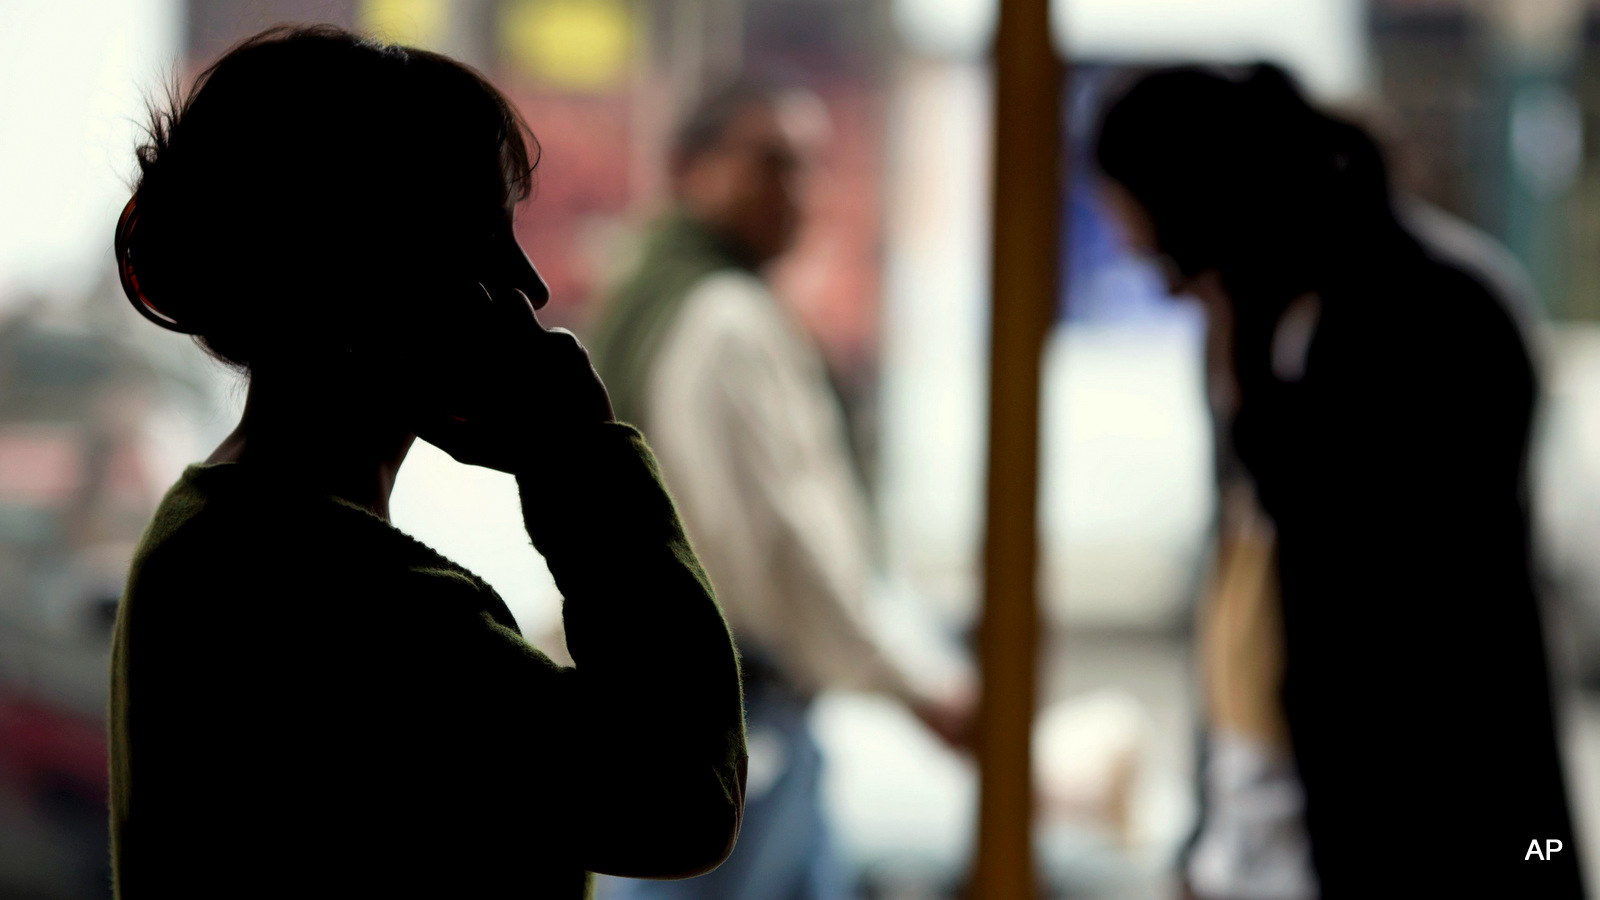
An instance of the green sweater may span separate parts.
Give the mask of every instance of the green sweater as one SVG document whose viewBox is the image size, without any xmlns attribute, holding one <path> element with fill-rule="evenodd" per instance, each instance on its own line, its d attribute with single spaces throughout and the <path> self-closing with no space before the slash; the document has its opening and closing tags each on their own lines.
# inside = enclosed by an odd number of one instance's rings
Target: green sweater
<svg viewBox="0 0 1600 900">
<path fill-rule="evenodd" d="M 558 666 L 523 640 L 502 599 L 479 578 L 357 506 L 276 479 L 243 463 L 191 466 L 166 496 L 135 555 L 117 624 L 112 667 L 111 742 L 113 864 L 119 897 L 380 896 L 579 898 L 590 892 L 590 870 L 643 876 L 679 873 L 719 859 L 738 825 L 745 755 L 738 664 L 728 630 L 641 436 L 626 425 L 610 424 L 567 444 L 559 467 L 518 479 L 528 531 L 563 593 L 567 642 L 575 667 Z"/>
</svg>

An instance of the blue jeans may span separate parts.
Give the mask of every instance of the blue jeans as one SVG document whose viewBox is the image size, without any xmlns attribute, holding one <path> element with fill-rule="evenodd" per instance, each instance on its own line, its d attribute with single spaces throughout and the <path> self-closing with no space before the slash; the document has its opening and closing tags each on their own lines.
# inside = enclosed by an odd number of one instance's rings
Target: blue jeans
<svg viewBox="0 0 1600 900">
<path fill-rule="evenodd" d="M 820 796 L 822 757 L 807 725 L 808 702 L 778 688 L 755 684 L 747 695 L 747 719 L 753 757 L 750 768 L 753 783 L 764 765 L 773 773 L 766 785 L 751 783 L 738 843 L 728 860 L 708 875 L 677 881 L 649 881 L 615 878 L 599 878 L 597 896 L 603 900 L 846 900 L 852 893 L 824 817 Z"/>
</svg>

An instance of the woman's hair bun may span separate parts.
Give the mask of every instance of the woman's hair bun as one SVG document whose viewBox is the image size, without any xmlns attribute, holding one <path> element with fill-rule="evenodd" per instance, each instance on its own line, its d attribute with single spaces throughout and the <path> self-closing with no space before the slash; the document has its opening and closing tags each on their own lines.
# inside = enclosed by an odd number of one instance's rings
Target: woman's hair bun
<svg viewBox="0 0 1600 900">
<path fill-rule="evenodd" d="M 186 324 L 155 304 L 147 293 L 149 267 L 136 266 L 135 240 L 148 234 L 149 226 L 141 227 L 143 216 L 139 195 L 135 192 L 120 215 L 114 238 L 114 256 L 122 289 L 133 307 L 149 321 L 165 329 L 184 334 L 195 334 L 197 329 Z"/>
</svg>

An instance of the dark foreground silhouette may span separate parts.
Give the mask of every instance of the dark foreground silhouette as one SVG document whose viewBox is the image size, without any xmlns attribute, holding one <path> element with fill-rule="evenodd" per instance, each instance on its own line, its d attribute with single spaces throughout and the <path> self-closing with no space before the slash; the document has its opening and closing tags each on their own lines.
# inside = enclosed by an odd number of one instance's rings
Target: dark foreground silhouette
<svg viewBox="0 0 1600 900">
<path fill-rule="evenodd" d="M 585 896 L 590 872 L 674 878 L 711 870 L 730 853 L 742 815 L 745 762 L 738 665 L 727 628 L 641 437 L 612 418 L 605 392 L 577 341 L 536 321 L 548 292 L 511 234 L 510 213 L 533 177 L 525 127 L 504 98 L 472 71 L 436 54 L 363 42 L 337 29 L 271 30 L 232 50 L 156 123 L 140 155 L 142 179 L 117 231 L 118 257 L 129 298 L 153 322 L 188 334 L 251 377 L 242 423 L 205 464 L 191 467 L 163 501 L 135 557 L 116 629 L 111 710 L 113 858 L 119 896 Z M 523 641 L 504 603 L 486 583 L 386 523 L 389 490 L 416 435 L 467 462 L 516 474 L 529 534 L 562 590 L 571 667 L 561 667 Z"/>
<path fill-rule="evenodd" d="M 1530 571 L 1526 463 L 1537 379 L 1518 325 L 1481 278 L 1426 247 L 1396 219 L 1378 150 L 1362 131 L 1311 109 L 1280 71 L 1261 66 L 1241 76 L 1191 68 L 1156 72 L 1138 81 L 1106 112 L 1096 154 L 1135 240 L 1161 259 L 1175 292 L 1194 292 L 1228 328 L 1235 395 L 1229 438 L 1277 532 L 1285 656 L 1282 698 L 1306 803 L 1306 821 L 1322 897 L 1579 897 L 1581 886 L 1557 743 L 1540 616 Z M 1534 840 L 1564 842 L 1552 861 L 1528 854 Z"/>
</svg>

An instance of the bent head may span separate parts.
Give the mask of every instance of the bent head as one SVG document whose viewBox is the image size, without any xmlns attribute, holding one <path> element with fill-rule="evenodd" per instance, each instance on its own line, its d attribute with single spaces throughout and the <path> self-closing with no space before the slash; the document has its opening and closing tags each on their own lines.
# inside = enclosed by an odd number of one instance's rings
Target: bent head
<svg viewBox="0 0 1600 900">
<path fill-rule="evenodd" d="M 669 172 L 675 201 L 687 212 L 736 241 L 758 264 L 781 255 L 792 243 L 800 224 L 803 183 L 807 159 L 826 127 L 826 114 L 814 96 L 801 92 L 782 93 L 756 84 L 738 83 L 711 94 L 693 108 L 680 125 L 674 139 Z"/>
<path fill-rule="evenodd" d="M 1172 292 L 1194 291 L 1202 275 L 1236 286 L 1247 281 L 1297 290 L 1306 288 L 1349 244 L 1352 234 L 1373 232 L 1372 223 L 1389 216 L 1387 182 L 1379 152 L 1364 131 L 1314 109 L 1284 72 L 1266 64 L 1238 70 L 1185 67 L 1155 71 L 1137 80 L 1104 111 L 1095 146 L 1097 163 L 1107 182 L 1106 194 L 1135 247 L 1160 262 Z"/>
<path fill-rule="evenodd" d="M 549 293 L 512 235 L 512 208 L 531 191 L 537 145 L 511 104 L 476 72 L 439 54 L 372 42 L 332 27 L 270 29 L 234 48 L 199 77 L 191 90 L 154 114 L 148 142 L 139 149 L 140 177 L 117 237 L 125 288 L 151 319 L 194 336 L 214 355 L 242 369 L 303 368 L 334 358 L 392 359 L 420 343 L 463 339 L 486 295 L 525 295 L 537 308 Z"/>
</svg>

